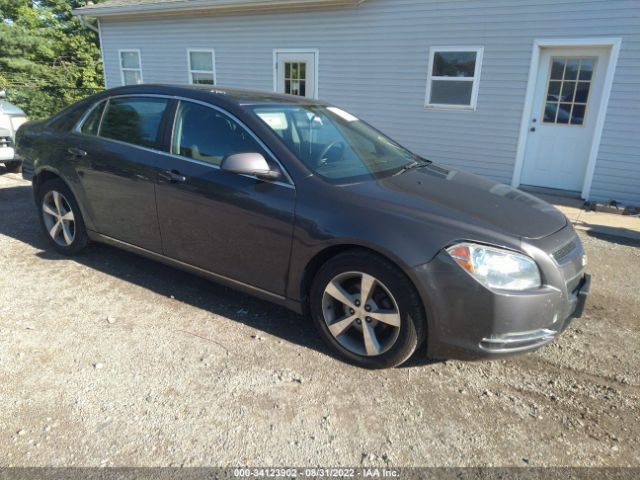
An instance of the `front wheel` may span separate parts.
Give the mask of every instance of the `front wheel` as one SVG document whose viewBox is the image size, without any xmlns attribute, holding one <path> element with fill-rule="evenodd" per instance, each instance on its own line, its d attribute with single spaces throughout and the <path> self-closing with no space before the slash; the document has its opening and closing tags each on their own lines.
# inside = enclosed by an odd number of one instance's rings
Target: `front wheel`
<svg viewBox="0 0 640 480">
<path fill-rule="evenodd" d="M 426 321 L 422 304 L 414 286 L 400 270 L 387 260 L 373 253 L 362 251 L 351 251 L 336 256 L 321 267 L 312 284 L 310 294 L 310 311 L 314 322 L 324 340 L 333 350 L 350 363 L 367 368 L 387 368 L 400 365 L 410 358 L 424 338 Z"/>
<path fill-rule="evenodd" d="M 73 255 L 85 248 L 88 242 L 88 237 L 79 206 L 68 186 L 61 179 L 52 179 L 44 183 L 38 190 L 38 197 L 39 213 L 41 224 L 52 245 L 61 253 L 67 255 Z"/>
</svg>

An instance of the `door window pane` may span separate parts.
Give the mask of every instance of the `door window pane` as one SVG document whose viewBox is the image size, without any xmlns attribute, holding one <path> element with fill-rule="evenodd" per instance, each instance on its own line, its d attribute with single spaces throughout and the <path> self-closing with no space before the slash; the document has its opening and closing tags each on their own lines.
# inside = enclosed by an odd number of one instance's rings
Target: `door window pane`
<svg viewBox="0 0 640 480">
<path fill-rule="evenodd" d="M 201 105 L 188 102 L 181 102 L 177 113 L 172 144 L 172 153 L 181 156 L 219 166 L 225 156 L 236 153 L 262 153 L 267 158 L 262 148 L 248 132 L 229 117 L 214 109 Z"/>
<path fill-rule="evenodd" d="M 562 83 L 563 82 L 557 81 L 550 81 L 549 86 L 547 97 L 548 102 L 549 101 L 558 101 L 560 97 L 560 91 Z"/>
<path fill-rule="evenodd" d="M 436 52 L 434 55 L 433 76 L 444 77 L 473 77 L 475 72 L 476 52 Z"/>
<path fill-rule="evenodd" d="M 577 88 L 575 99 L 575 103 L 587 103 L 590 87 L 590 82 L 579 82 Z"/>
<path fill-rule="evenodd" d="M 90 113 L 85 120 L 81 129 L 82 133 L 89 135 L 97 135 L 101 117 L 106 103 L 107 102 L 103 101 L 96 107 Z"/>
<path fill-rule="evenodd" d="M 567 80 L 576 80 L 577 78 L 579 66 L 579 60 L 573 59 L 569 59 L 566 63 L 564 79 Z"/>
<path fill-rule="evenodd" d="M 550 70 L 543 119 L 543 123 L 567 124 L 580 126 L 584 124 L 587 107 L 595 63 L 595 59 L 591 58 L 552 58 L 550 65 Z"/>
<path fill-rule="evenodd" d="M 116 98 L 109 101 L 103 120 L 100 136 L 124 142 L 149 148 L 158 148 L 157 140 L 161 121 L 167 105 L 167 100 L 154 98 Z"/>
<path fill-rule="evenodd" d="M 581 63 L 579 77 L 580 80 L 585 80 L 589 81 L 592 77 L 593 67 L 593 60 L 587 59 L 583 59 Z"/>
<path fill-rule="evenodd" d="M 585 110 L 586 106 L 584 105 L 574 105 L 572 112 L 571 120 L 571 124 L 576 125 L 582 125 L 584 120 Z"/>
<path fill-rule="evenodd" d="M 576 82 L 564 82 L 562 88 L 561 101 L 568 102 L 572 102 L 574 97 Z"/>
<path fill-rule="evenodd" d="M 433 80 L 431 87 L 430 103 L 433 104 L 458 105 L 469 105 L 471 101 L 473 82 L 459 81 Z"/>
<path fill-rule="evenodd" d="M 562 124 L 568 124 L 569 122 L 571 110 L 571 104 L 567 103 L 561 103 L 559 107 L 557 118 L 556 122 Z"/>
<path fill-rule="evenodd" d="M 550 78 L 554 80 L 562 80 L 564 75 L 564 70 L 565 62 L 561 60 L 554 60 L 552 63 L 551 74 Z"/>
</svg>

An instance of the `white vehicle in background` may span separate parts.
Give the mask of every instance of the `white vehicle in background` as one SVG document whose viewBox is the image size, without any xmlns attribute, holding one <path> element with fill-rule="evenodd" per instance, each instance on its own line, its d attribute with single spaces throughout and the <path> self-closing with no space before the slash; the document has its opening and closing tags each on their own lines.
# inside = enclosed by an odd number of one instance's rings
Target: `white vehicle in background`
<svg viewBox="0 0 640 480">
<path fill-rule="evenodd" d="M 18 107 L 6 101 L 6 93 L 0 90 L 0 163 L 4 163 L 7 170 L 11 172 L 15 172 L 19 171 L 22 162 L 16 158 L 14 145 L 16 132 L 21 125 L 27 121 L 26 114 Z"/>
</svg>

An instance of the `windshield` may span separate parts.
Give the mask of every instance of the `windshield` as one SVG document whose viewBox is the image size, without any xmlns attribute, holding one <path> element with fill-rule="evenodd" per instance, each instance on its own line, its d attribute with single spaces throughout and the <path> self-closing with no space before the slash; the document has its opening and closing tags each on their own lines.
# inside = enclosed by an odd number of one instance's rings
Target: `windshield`
<svg viewBox="0 0 640 480">
<path fill-rule="evenodd" d="M 354 116 L 338 108 L 313 105 L 290 105 L 256 105 L 248 107 L 277 134 L 289 149 L 314 173 L 330 181 L 338 182 L 389 176 L 423 160 L 418 157 Z"/>
</svg>

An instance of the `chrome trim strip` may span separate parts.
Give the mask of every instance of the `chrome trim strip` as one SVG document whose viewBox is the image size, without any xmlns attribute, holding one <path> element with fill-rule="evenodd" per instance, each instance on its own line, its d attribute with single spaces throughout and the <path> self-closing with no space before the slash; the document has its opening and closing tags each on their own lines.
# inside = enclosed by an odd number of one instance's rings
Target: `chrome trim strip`
<svg viewBox="0 0 640 480">
<path fill-rule="evenodd" d="M 95 235 L 106 243 L 114 244 L 122 247 L 125 249 L 138 252 L 148 257 L 156 258 L 161 261 L 181 267 L 185 269 L 192 270 L 221 281 L 228 283 L 247 289 L 255 291 L 282 301 L 286 300 L 286 297 L 282 296 L 254 286 L 210 271 L 166 256 L 131 244 L 97 232 Z"/>
<path fill-rule="evenodd" d="M 481 342 L 492 344 L 510 344 L 527 342 L 545 339 L 549 337 L 555 337 L 558 332 L 548 329 L 538 329 L 540 330 L 492 336 L 483 338 Z"/>
<path fill-rule="evenodd" d="M 162 98 L 171 100 L 186 101 L 205 106 L 218 111 L 228 116 L 235 121 L 258 142 L 278 165 L 289 182 L 263 180 L 253 175 L 242 175 L 265 183 L 269 183 L 289 188 L 295 189 L 295 183 L 284 166 L 275 155 L 259 137 L 239 119 L 233 114 L 218 106 L 202 101 L 180 96 L 156 94 L 141 93 L 139 94 L 130 94 L 114 95 L 95 103 L 81 118 L 72 131 L 74 133 L 88 136 L 81 131 L 82 126 L 90 114 L 100 103 L 107 102 L 100 121 L 99 132 L 102 126 L 102 122 L 110 100 L 114 98 L 144 97 L 151 98 Z M 113 139 L 97 136 L 102 140 L 114 142 L 154 153 L 159 153 L 176 159 L 189 161 L 219 170 L 219 166 L 184 157 L 173 153 L 132 144 Z M 174 115 L 173 122 L 171 144 L 173 141 L 173 128 L 175 124 L 176 115 Z"/>
</svg>

